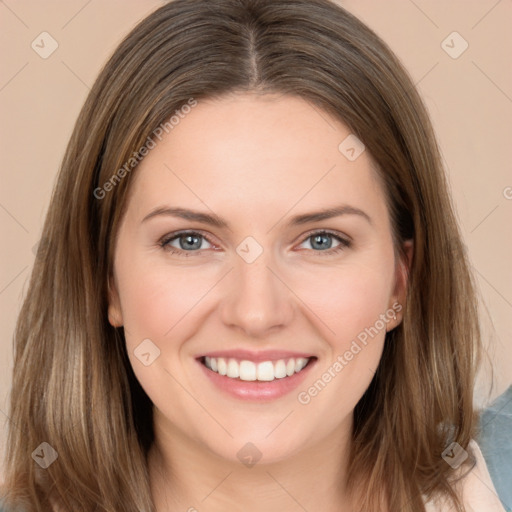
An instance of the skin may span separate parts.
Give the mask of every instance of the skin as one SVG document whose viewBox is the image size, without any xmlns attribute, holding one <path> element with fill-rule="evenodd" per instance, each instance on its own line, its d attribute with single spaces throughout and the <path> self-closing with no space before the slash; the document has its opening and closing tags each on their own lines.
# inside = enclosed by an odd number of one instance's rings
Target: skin
<svg viewBox="0 0 512 512">
<path fill-rule="evenodd" d="M 305 510 L 349 511 L 352 507 L 344 485 L 353 409 L 369 385 L 381 356 L 386 332 L 399 325 L 403 312 L 398 312 L 307 405 L 298 402 L 297 394 L 308 389 L 350 347 L 353 340 L 396 303 L 404 304 L 406 286 L 406 262 L 395 259 L 390 221 L 383 189 L 368 151 L 350 162 L 337 148 L 350 133 L 350 128 L 297 97 L 243 93 L 201 102 L 148 154 L 137 169 L 115 247 L 114 274 L 110 284 L 109 318 L 112 325 L 124 327 L 128 354 L 136 376 L 154 404 L 155 441 L 149 461 L 152 490 L 158 511 L 301 511 Z M 230 348 L 295 350 L 314 354 L 318 359 L 304 384 L 284 397 L 265 403 L 245 402 L 222 393 L 207 380 L 195 358 L 202 353 Z M 224 218 L 230 230 L 162 214 L 141 222 L 155 208 L 163 205 L 197 210 Z M 292 216 L 344 204 L 363 210 L 371 220 L 351 214 L 289 227 L 285 224 Z M 170 243 L 183 254 L 172 254 L 157 243 L 163 236 L 181 230 L 193 230 L 205 235 L 199 250 L 190 250 L 176 238 Z M 314 245 L 310 232 L 326 229 L 352 241 L 351 246 L 331 255 Z M 142 364 L 133 352 L 143 339 L 149 339 L 160 349 L 160 356 L 149 367 Z M 255 239 L 264 252 L 250 265 L 235 250 L 248 235 Z M 236 454 L 250 441 L 261 451 L 261 459 L 251 468 L 241 463 Z M 340 242 L 328 236 L 332 251 Z"/>
</svg>

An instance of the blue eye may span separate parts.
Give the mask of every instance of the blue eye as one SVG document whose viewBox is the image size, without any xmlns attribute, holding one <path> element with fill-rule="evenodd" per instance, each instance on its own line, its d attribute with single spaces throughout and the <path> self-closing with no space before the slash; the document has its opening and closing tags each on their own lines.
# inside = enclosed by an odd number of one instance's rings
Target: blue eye
<svg viewBox="0 0 512 512">
<path fill-rule="evenodd" d="M 348 240 L 338 235 L 325 231 L 318 231 L 309 234 L 309 236 L 301 243 L 303 244 L 311 240 L 310 244 L 314 251 L 315 252 L 324 253 L 320 255 L 331 255 L 339 252 L 351 246 L 351 242 Z M 340 243 L 332 249 L 332 241 L 333 239 Z"/>
<path fill-rule="evenodd" d="M 159 241 L 159 246 L 167 252 L 181 256 L 188 256 L 200 254 L 203 242 L 213 245 L 204 234 L 194 231 L 185 231 L 167 235 Z M 312 251 L 321 255 L 331 255 L 339 252 L 351 246 L 351 241 L 329 231 L 321 230 L 309 234 L 300 245 L 310 241 Z M 333 240 L 337 241 L 338 245 L 332 248 Z M 177 243 L 177 246 L 172 244 Z"/>
<path fill-rule="evenodd" d="M 173 254 L 187 252 L 195 252 L 201 249 L 202 242 L 206 241 L 209 243 L 205 236 L 199 233 L 190 231 L 192 232 L 183 232 L 166 237 L 159 242 L 160 246 L 165 250 Z M 173 241 L 178 241 L 178 247 L 171 245 Z"/>
</svg>

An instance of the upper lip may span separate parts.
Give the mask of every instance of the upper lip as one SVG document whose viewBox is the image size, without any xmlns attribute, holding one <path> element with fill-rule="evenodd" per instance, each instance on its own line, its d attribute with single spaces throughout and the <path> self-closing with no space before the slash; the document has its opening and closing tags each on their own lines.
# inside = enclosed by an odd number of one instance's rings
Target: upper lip
<svg viewBox="0 0 512 512">
<path fill-rule="evenodd" d="M 285 350 L 273 350 L 253 351 L 241 349 L 232 349 L 234 350 L 214 351 L 200 355 L 198 359 L 205 357 L 222 358 L 228 359 L 230 358 L 240 360 L 247 360 L 255 362 L 270 361 L 277 361 L 282 359 L 299 358 L 310 358 L 314 355 L 303 352 L 297 352 Z"/>
</svg>

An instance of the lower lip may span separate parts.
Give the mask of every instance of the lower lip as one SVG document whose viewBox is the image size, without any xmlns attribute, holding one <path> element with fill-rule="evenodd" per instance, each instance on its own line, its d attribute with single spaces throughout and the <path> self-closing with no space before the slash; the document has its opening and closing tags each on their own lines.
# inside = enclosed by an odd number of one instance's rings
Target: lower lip
<svg viewBox="0 0 512 512">
<path fill-rule="evenodd" d="M 244 381 L 223 376 L 207 368 L 201 361 L 197 361 L 205 374 L 215 386 L 224 392 L 238 399 L 249 401 L 263 402 L 277 399 L 289 393 L 298 387 L 307 376 L 317 360 L 313 359 L 299 372 L 291 376 L 272 380 L 274 381 Z"/>
</svg>

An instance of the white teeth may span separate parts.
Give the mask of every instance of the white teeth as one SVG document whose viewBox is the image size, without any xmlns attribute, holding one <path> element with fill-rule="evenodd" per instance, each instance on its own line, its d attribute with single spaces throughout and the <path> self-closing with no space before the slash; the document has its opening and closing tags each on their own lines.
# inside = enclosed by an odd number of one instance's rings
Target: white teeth
<svg viewBox="0 0 512 512">
<path fill-rule="evenodd" d="M 225 376 L 227 373 L 227 364 L 224 358 L 218 358 L 217 361 L 218 370 L 217 370 L 220 375 Z M 211 369 L 213 369 L 213 364 L 211 364 Z"/>
<path fill-rule="evenodd" d="M 240 379 L 246 381 L 253 381 L 257 379 L 257 368 L 255 364 L 251 361 L 244 360 L 240 362 L 240 369 L 239 371 L 240 375 Z M 213 370 L 213 365 L 212 368 Z"/>
<path fill-rule="evenodd" d="M 257 380 L 262 381 L 270 381 L 274 380 L 274 364 L 270 361 L 266 361 L 264 362 L 260 362 L 257 367 Z"/>
<path fill-rule="evenodd" d="M 229 359 L 227 366 L 227 376 L 233 378 L 238 378 L 240 375 L 240 371 L 239 364 L 233 359 Z"/>
<path fill-rule="evenodd" d="M 286 367 L 286 372 L 287 376 L 290 376 L 294 374 L 295 372 L 295 361 L 294 359 L 290 359 L 287 364 Z"/>
<path fill-rule="evenodd" d="M 295 367 L 295 371 L 296 373 L 300 371 L 305 365 L 307 363 L 307 359 L 303 358 L 297 358 L 296 360 Z"/>
<path fill-rule="evenodd" d="M 309 360 L 308 358 L 291 358 L 287 360 L 282 359 L 274 362 L 270 361 L 265 361 L 257 363 L 246 360 L 238 361 L 234 359 L 217 358 L 205 356 L 204 363 L 208 368 L 224 376 L 245 381 L 270 381 L 287 377 L 299 372 L 305 367 Z"/>
<path fill-rule="evenodd" d="M 286 366 L 284 360 L 280 360 L 275 363 L 274 368 L 274 374 L 275 378 L 283 378 L 287 376 L 286 371 Z"/>
</svg>

